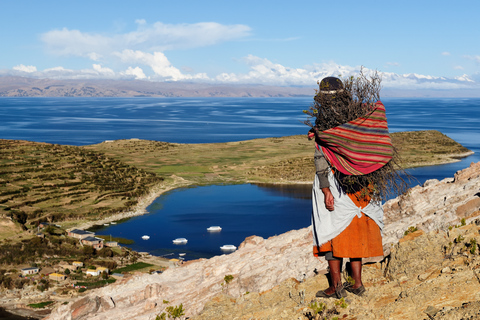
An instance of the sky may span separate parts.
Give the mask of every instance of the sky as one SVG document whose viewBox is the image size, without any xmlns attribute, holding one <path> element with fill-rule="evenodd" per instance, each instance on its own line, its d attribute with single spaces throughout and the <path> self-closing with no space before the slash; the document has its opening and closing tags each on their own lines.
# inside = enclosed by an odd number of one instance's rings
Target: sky
<svg viewBox="0 0 480 320">
<path fill-rule="evenodd" d="M 62 79 L 138 79 L 150 81 L 180 81 L 237 84 L 259 84 L 289 86 L 311 86 L 326 75 L 347 76 L 358 73 L 362 67 L 365 72 L 376 71 L 381 74 L 383 87 L 445 89 L 480 88 L 480 0 L 431 0 L 376 1 L 370 0 L 318 1 L 250 1 L 219 1 L 105 0 L 60 1 L 52 0 L 0 0 L 0 76 L 12 75 L 39 78 Z"/>
</svg>

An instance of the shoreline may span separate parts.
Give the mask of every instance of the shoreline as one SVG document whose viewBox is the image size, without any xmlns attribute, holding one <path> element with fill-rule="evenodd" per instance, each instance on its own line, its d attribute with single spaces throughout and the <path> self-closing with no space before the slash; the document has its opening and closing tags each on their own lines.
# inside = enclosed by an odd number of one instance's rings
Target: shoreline
<svg viewBox="0 0 480 320">
<path fill-rule="evenodd" d="M 156 199 L 164 193 L 175 189 L 190 186 L 194 184 L 182 178 L 176 176 L 172 176 L 173 182 L 168 183 L 164 181 L 161 183 L 153 187 L 151 191 L 148 195 L 141 197 L 139 201 L 134 209 L 130 211 L 122 212 L 103 218 L 99 220 L 83 222 L 76 226 L 71 228 L 66 229 L 67 231 L 73 229 L 82 229 L 84 230 L 92 227 L 95 225 L 101 225 L 124 219 L 130 218 L 143 215 L 149 213 L 146 210 L 148 206 L 152 204 L 155 199 Z"/>
<path fill-rule="evenodd" d="M 195 185 L 195 183 L 174 175 L 172 175 L 173 182 L 164 182 L 152 188 L 151 193 L 141 198 L 134 209 L 130 211 L 118 213 L 100 220 L 84 222 L 72 228 L 68 228 L 67 230 L 75 228 L 82 229 L 87 229 L 92 227 L 95 225 L 101 225 L 124 219 L 143 215 L 147 213 L 146 208 L 150 205 L 160 196 L 164 193 L 175 189 Z M 433 163 L 424 163 L 421 165 L 414 165 L 407 168 L 408 169 L 448 164 L 458 162 L 462 159 L 474 154 L 476 153 L 472 151 L 452 156 L 445 156 L 445 160 Z M 312 184 L 313 178 L 312 181 L 271 181 L 267 182 L 263 181 L 247 180 L 242 183 L 255 184 L 289 185 Z"/>
</svg>

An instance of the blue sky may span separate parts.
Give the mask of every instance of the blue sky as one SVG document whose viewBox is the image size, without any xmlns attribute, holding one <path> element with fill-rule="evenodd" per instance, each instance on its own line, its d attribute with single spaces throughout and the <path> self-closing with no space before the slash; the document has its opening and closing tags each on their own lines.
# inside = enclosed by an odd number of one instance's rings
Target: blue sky
<svg viewBox="0 0 480 320">
<path fill-rule="evenodd" d="M 155 81 L 195 81 L 229 83 L 255 83 L 275 85 L 315 85 L 316 81 L 327 75 L 347 75 L 357 73 L 360 67 L 381 72 L 386 87 L 447 89 L 466 88 L 480 88 L 480 0 L 461 1 L 409 1 L 249 1 L 159 1 L 88 0 L 78 1 L 16 1 L 0 0 L 0 75 L 16 75 L 41 78 L 114 79 L 139 79 Z"/>
</svg>

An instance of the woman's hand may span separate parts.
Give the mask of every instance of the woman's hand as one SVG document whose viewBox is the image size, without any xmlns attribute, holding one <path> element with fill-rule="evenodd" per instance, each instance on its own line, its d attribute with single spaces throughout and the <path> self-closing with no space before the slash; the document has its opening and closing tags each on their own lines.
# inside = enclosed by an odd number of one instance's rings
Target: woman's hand
<svg viewBox="0 0 480 320">
<path fill-rule="evenodd" d="M 325 206 L 329 211 L 333 211 L 334 209 L 334 198 L 329 188 L 327 187 L 321 189 L 324 195 L 324 198 Z"/>
</svg>

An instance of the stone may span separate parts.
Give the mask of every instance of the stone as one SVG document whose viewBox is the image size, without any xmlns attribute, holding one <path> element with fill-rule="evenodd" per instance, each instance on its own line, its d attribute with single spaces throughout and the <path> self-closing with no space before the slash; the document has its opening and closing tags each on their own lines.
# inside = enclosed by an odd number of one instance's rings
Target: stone
<svg viewBox="0 0 480 320">
<path fill-rule="evenodd" d="M 449 274 L 452 273 L 452 269 L 451 271 L 450 267 L 446 266 L 448 267 L 443 268 L 441 271 L 441 273 L 445 274 Z"/>
</svg>

